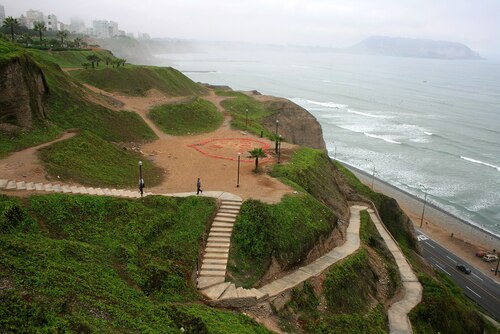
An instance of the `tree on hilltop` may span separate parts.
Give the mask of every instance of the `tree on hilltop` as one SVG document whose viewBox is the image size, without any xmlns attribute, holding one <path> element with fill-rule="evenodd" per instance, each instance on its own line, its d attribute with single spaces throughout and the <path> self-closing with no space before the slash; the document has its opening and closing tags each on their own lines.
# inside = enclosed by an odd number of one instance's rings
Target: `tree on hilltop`
<svg viewBox="0 0 500 334">
<path fill-rule="evenodd" d="M 42 44 L 43 32 L 47 30 L 47 29 L 44 22 L 40 21 L 38 21 L 34 23 L 34 27 L 33 30 L 39 33 L 40 44 L 41 42 Z"/>
<path fill-rule="evenodd" d="M 61 42 L 61 47 L 64 47 L 64 40 L 68 35 L 67 31 L 63 30 L 64 31 L 59 31 L 57 32 L 57 36 L 60 38 Z"/>
<path fill-rule="evenodd" d="M 88 55 L 86 58 L 91 64 L 92 68 L 94 68 L 94 64 L 97 62 L 98 63 L 100 59 L 96 54 L 90 54 L 92 55 Z"/>
<path fill-rule="evenodd" d="M 23 33 L 21 36 L 21 40 L 23 44 L 24 43 L 27 48 L 29 45 L 32 41 L 32 40 L 31 36 L 27 33 Z"/>
<path fill-rule="evenodd" d="M 250 152 L 250 157 L 253 158 L 255 158 L 255 172 L 259 172 L 258 171 L 259 158 L 263 158 L 267 157 L 266 153 L 261 149 L 263 148 L 256 148 L 251 151 L 248 151 L 249 154 Z"/>
<path fill-rule="evenodd" d="M 80 47 L 83 41 L 81 38 L 77 37 L 78 38 L 75 38 L 73 42 L 74 42 L 74 43 L 77 48 L 81 48 Z"/>
<path fill-rule="evenodd" d="M 3 27 L 10 28 L 11 36 L 13 42 L 15 39 L 14 33 L 14 29 L 19 26 L 17 19 L 16 19 L 11 16 L 7 17 L 6 17 L 3 22 Z"/>
</svg>

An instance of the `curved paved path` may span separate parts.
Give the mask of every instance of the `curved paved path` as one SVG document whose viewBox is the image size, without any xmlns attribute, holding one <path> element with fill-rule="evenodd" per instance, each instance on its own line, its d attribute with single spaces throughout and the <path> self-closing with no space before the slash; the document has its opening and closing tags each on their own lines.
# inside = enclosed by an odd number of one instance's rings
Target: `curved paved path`
<svg viewBox="0 0 500 334">
<path fill-rule="evenodd" d="M 201 269 L 199 273 L 197 285 L 200 292 L 210 299 L 211 303 L 220 306 L 245 307 L 250 306 L 267 299 L 272 299 L 302 283 L 309 278 L 319 275 L 330 266 L 355 252 L 360 246 L 359 230 L 360 224 L 360 214 L 361 210 L 367 210 L 376 227 L 395 259 L 403 282 L 404 292 L 404 297 L 389 308 L 388 314 L 390 333 L 397 334 L 408 334 L 413 332 L 407 315 L 422 299 L 422 287 L 395 241 L 383 224 L 377 212 L 365 206 L 355 205 L 350 207 L 351 216 L 347 230 L 345 243 L 319 258 L 312 263 L 298 269 L 289 274 L 258 289 L 247 289 L 236 287 L 234 283 L 225 282 L 226 269 L 231 236 L 234 223 L 241 207 L 242 199 L 231 193 L 220 191 L 206 191 L 200 196 L 216 198 L 220 200 L 221 204 L 213 221 L 205 250 Z M 140 192 L 130 190 L 71 186 L 60 184 L 48 184 L 0 179 L 0 190 L 10 190 L 56 192 L 135 198 L 140 198 Z M 184 197 L 195 195 L 194 192 L 179 193 L 163 194 L 163 196 Z M 145 193 L 146 196 L 153 193 Z"/>
</svg>

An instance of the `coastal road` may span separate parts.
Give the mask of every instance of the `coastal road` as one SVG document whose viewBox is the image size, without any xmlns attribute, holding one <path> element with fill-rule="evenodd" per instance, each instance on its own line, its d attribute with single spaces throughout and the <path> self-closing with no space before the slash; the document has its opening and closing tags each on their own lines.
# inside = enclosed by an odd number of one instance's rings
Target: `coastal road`
<svg viewBox="0 0 500 334">
<path fill-rule="evenodd" d="M 500 322 L 500 284 L 495 281 L 475 268 L 432 240 L 421 231 L 417 231 L 417 238 L 422 248 L 424 257 L 433 267 L 449 276 L 456 284 L 462 288 L 465 294 L 477 304 L 487 311 L 488 314 Z M 456 264 L 461 264 L 471 269 L 471 273 L 467 275 L 456 268 Z M 492 267 L 496 265 L 496 263 L 492 263 Z"/>
</svg>

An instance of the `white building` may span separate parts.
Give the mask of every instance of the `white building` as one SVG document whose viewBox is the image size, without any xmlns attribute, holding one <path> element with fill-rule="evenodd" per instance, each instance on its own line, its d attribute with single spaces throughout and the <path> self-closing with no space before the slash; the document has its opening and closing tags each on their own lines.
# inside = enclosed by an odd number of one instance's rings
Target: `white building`
<svg viewBox="0 0 500 334">
<path fill-rule="evenodd" d="M 118 23 L 113 21 L 110 21 L 109 24 L 108 32 L 110 37 L 118 36 L 119 34 Z"/>
<path fill-rule="evenodd" d="M 3 21 L 5 18 L 5 13 L 4 6 L 2 5 L 0 5 L 0 22 L 4 22 Z"/>
<path fill-rule="evenodd" d="M 46 25 L 47 31 L 58 31 L 58 21 L 56 16 L 52 14 L 51 14 L 47 16 L 45 21 Z"/>
<path fill-rule="evenodd" d="M 96 20 L 92 21 L 93 34 L 95 37 L 102 38 L 109 38 L 109 22 L 105 20 Z"/>
<path fill-rule="evenodd" d="M 26 24 L 29 29 L 33 29 L 34 27 L 35 22 L 45 22 L 43 12 L 30 9 L 26 13 Z"/>
<path fill-rule="evenodd" d="M 88 32 L 86 30 L 85 24 L 83 20 L 79 18 L 71 18 L 70 22 L 69 31 L 75 33 L 84 33 Z"/>
</svg>

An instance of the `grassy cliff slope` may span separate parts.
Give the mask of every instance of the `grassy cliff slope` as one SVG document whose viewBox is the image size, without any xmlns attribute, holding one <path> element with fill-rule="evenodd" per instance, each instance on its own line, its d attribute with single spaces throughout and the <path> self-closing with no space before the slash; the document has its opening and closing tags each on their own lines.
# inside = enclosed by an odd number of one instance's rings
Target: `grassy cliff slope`
<svg viewBox="0 0 500 334">
<path fill-rule="evenodd" d="M 189 333 L 269 333 L 246 316 L 236 313 L 211 309 L 198 303 L 198 295 L 190 279 L 195 266 L 206 223 L 214 213 L 215 204 L 211 199 L 193 197 L 182 199 L 149 196 L 141 201 L 101 197 L 54 195 L 34 196 L 21 200 L 0 195 L 0 283 L 0 328 L 7 332 L 132 332 L 179 333 L 182 327 Z"/>
</svg>

